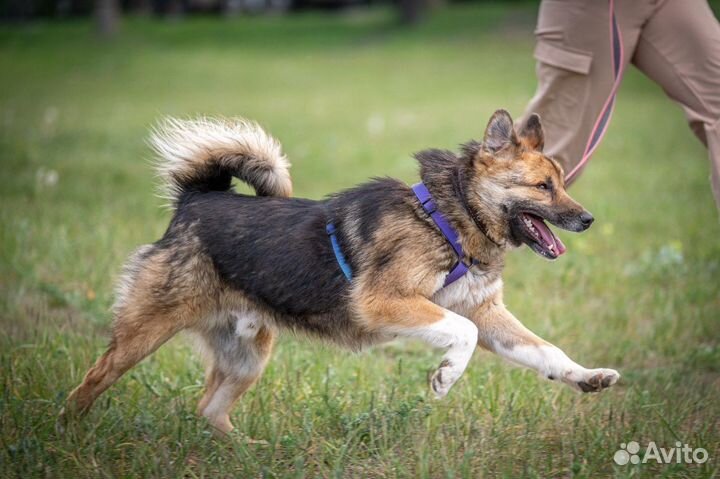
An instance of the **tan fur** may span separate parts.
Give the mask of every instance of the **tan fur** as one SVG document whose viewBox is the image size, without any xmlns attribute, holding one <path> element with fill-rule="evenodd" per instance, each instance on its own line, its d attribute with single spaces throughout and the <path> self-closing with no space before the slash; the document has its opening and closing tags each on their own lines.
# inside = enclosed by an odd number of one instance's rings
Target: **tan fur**
<svg viewBox="0 0 720 479">
<path fill-rule="evenodd" d="M 562 169 L 557 162 L 536 151 L 530 151 L 521 146 L 517 150 L 512 158 L 505 161 L 489 159 L 487 152 L 479 151 L 474 160 L 477 175 L 472 178 L 471 182 L 476 190 L 483 192 L 479 197 L 470 201 L 478 210 L 488 212 L 486 216 L 489 235 L 496 240 L 507 237 L 507 223 L 498 206 L 504 203 L 504 199 L 516 195 L 520 195 L 528 200 L 544 204 L 550 207 L 580 213 L 584 211 L 581 205 L 572 199 L 565 190 L 565 183 Z M 461 231 L 467 236 L 462 245 L 476 257 L 483 257 L 483 252 L 492 251 L 487 244 L 487 240 L 471 223 Z M 556 188 L 556 193 L 550 196 L 541 191 L 529 189 L 526 186 L 540 183 L 550 178 Z M 502 255 L 494 252 L 496 257 Z"/>
<path fill-rule="evenodd" d="M 206 391 L 198 406 L 198 413 L 206 417 L 212 426 L 218 431 L 225 434 L 229 433 L 233 428 L 229 418 L 230 412 L 233 406 L 242 395 L 258 380 L 271 353 L 275 335 L 271 329 L 263 326 L 259 330 L 257 335 L 252 342 L 252 347 L 258 355 L 260 360 L 254 372 L 243 375 L 235 375 L 228 371 L 223 370 L 219 364 L 212 364 L 206 385 Z"/>
<path fill-rule="evenodd" d="M 206 372 L 205 387 L 205 391 L 197 406 L 197 413 L 201 415 L 208 403 L 215 393 L 220 385 L 224 380 L 226 376 L 221 370 L 211 365 Z"/>
<path fill-rule="evenodd" d="M 494 342 L 498 342 L 507 348 L 511 348 L 517 345 L 531 345 L 535 346 L 549 344 L 530 331 L 506 309 L 502 299 L 502 292 L 498 292 L 476 308 L 468 316 L 478 327 L 480 334 L 477 343 L 486 350 L 494 351 Z"/>
<path fill-rule="evenodd" d="M 364 292 L 362 297 L 357 300 L 359 314 L 363 323 L 370 330 L 377 330 L 385 328 L 408 327 L 416 327 L 429 325 L 442 319 L 444 313 L 440 307 L 420 296 L 412 296 L 405 298 L 398 298 L 392 293 L 385 293 L 377 291 Z"/>
<path fill-rule="evenodd" d="M 82 384 L 69 395 L 68 402 L 74 411 L 83 412 L 89 408 L 97 397 L 125 372 L 158 348 L 180 330 L 194 326 L 210 306 L 207 293 L 217 284 L 217 277 L 212 266 L 204 256 L 195 254 L 196 246 L 190 241 L 184 247 L 192 259 L 188 262 L 174 263 L 167 251 L 154 252 L 148 247 L 141 248 L 130 260 L 124 270 L 124 276 L 120 282 L 122 286 L 113 309 L 114 316 L 112 338 L 108 349 L 88 372 Z"/>
</svg>

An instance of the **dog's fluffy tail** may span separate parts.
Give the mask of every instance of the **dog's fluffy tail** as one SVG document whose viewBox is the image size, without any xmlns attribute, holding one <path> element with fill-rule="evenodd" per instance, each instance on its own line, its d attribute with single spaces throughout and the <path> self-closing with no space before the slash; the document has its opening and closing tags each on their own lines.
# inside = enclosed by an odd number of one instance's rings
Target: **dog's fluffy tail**
<svg viewBox="0 0 720 479">
<path fill-rule="evenodd" d="M 155 127 L 149 140 L 158 157 L 157 169 L 167 186 L 166 192 L 175 207 L 183 194 L 190 191 L 206 192 L 229 190 L 233 175 L 254 188 L 258 196 L 290 197 L 292 190 L 288 161 L 283 153 L 279 142 L 263 130 L 258 124 L 244 119 L 224 120 L 205 118 L 186 120 L 166 118 Z"/>
</svg>

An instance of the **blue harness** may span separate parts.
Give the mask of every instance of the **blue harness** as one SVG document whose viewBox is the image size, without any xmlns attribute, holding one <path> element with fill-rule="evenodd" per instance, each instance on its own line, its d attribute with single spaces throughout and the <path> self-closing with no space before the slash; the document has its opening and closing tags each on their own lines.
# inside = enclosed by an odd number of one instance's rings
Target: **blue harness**
<svg viewBox="0 0 720 479">
<path fill-rule="evenodd" d="M 423 209 L 430 217 L 434 222 L 447 242 L 451 246 L 457 257 L 457 261 L 445 279 L 443 287 L 445 287 L 456 281 L 466 274 L 469 270 L 469 266 L 464 261 L 466 257 L 459 242 L 457 233 L 438 209 L 427 187 L 421 182 L 413 186 L 412 189 L 419 201 Z M 332 221 L 328 221 L 326 228 L 337 262 L 348 281 L 352 281 L 352 270 L 340 246 L 337 236 L 337 229 Z"/>
<path fill-rule="evenodd" d="M 326 231 L 330 239 L 333 250 L 337 261 L 343 273 L 349 282 L 352 280 L 352 271 L 349 264 L 346 259 L 340 247 L 339 242 L 337 236 L 337 231 L 335 226 L 333 222 L 329 221 L 326 226 Z"/>
</svg>

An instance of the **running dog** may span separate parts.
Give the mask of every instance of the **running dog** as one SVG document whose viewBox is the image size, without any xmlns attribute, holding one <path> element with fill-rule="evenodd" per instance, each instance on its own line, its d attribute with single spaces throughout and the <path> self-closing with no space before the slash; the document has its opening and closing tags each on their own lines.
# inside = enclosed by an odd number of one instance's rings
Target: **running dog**
<svg viewBox="0 0 720 479">
<path fill-rule="evenodd" d="M 356 350 L 399 337 L 417 338 L 447 351 L 429 382 L 434 395 L 443 397 L 464 372 L 477 345 L 582 392 L 597 392 L 614 384 L 621 376 L 613 369 L 588 369 L 571 360 L 564 352 L 526 329 L 503 305 L 501 276 L 506 251 L 524 244 L 543 257 L 555 260 L 566 248 L 544 221 L 574 233 L 588 229 L 594 217 L 565 192 L 563 168 L 543 153 L 544 135 L 538 116 L 533 114 L 517 132 L 507 111 L 499 110 L 492 115 L 482 141 L 464 144 L 459 155 L 439 149 L 417 153 L 422 183 L 412 188 L 394 179 L 377 179 L 319 201 L 291 197 L 292 189 L 288 163 L 279 143 L 253 122 L 200 119 L 195 121 L 167 120 L 154 131 L 151 142 L 159 157 L 159 170 L 166 183 L 175 213 L 162 239 L 139 248 L 128 260 L 116 293 L 112 338 L 108 348 L 68 398 L 66 412 L 85 413 L 101 393 L 144 358 L 183 329 L 198 335 L 209 360 L 205 392 L 197 409 L 220 432 L 232 431 L 229 415 L 233 404 L 262 374 L 279 331 L 291 330 Z M 255 188 L 256 196 L 234 193 L 230 184 L 233 176 Z"/>
</svg>

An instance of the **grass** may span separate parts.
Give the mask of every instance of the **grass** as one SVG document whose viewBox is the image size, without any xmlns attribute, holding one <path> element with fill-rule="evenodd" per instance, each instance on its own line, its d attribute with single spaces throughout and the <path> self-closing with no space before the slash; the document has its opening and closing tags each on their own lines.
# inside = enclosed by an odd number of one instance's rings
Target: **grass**
<svg viewBox="0 0 720 479">
<path fill-rule="evenodd" d="M 709 188 L 706 152 L 689 131 L 680 112 L 658 88 L 633 70 L 627 74 L 609 134 L 572 193 L 596 215 L 596 225 L 585 235 L 563 234 L 570 253 L 555 263 L 544 262 L 526 249 L 510 254 L 505 277 L 507 305 L 523 322 L 589 367 L 615 367 L 623 373 L 621 384 L 601 395 L 578 395 L 480 351 L 446 401 L 430 401 L 425 377 L 441 355 L 417 343 L 398 343 L 356 355 L 287 336 L 281 341 L 263 378 L 236 407 L 233 419 L 240 432 L 269 444 L 216 440 L 193 411 L 202 387 L 202 368 L 184 339 L 177 338 L 126 376 L 101 399 L 87 418 L 58 433 L 53 424 L 66 396 L 107 343 L 113 280 L 129 251 L 160 236 L 170 215 L 156 198 L 146 139 L 148 127 L 161 115 L 221 114 L 254 117 L 281 139 L 292 162 L 297 195 L 316 198 L 379 174 L 415 181 L 417 168 L 409 153 L 430 146 L 450 148 L 480 134 L 491 112 L 503 106 L 518 116 L 535 88 L 532 33 L 534 7 L 486 4 L 445 8 L 416 30 L 397 29 L 388 11 L 225 20 L 196 18 L 166 23 L 126 18 L 121 35 L 111 43 L 96 41 L 86 21 L 0 28 L 0 326 L 0 477 L 717 477 L 720 448 L 720 226 Z M 633 440 L 673 448 L 676 441 L 707 449 L 711 459 L 704 464 L 615 465 L 611 458 L 621 444 Z"/>
</svg>

